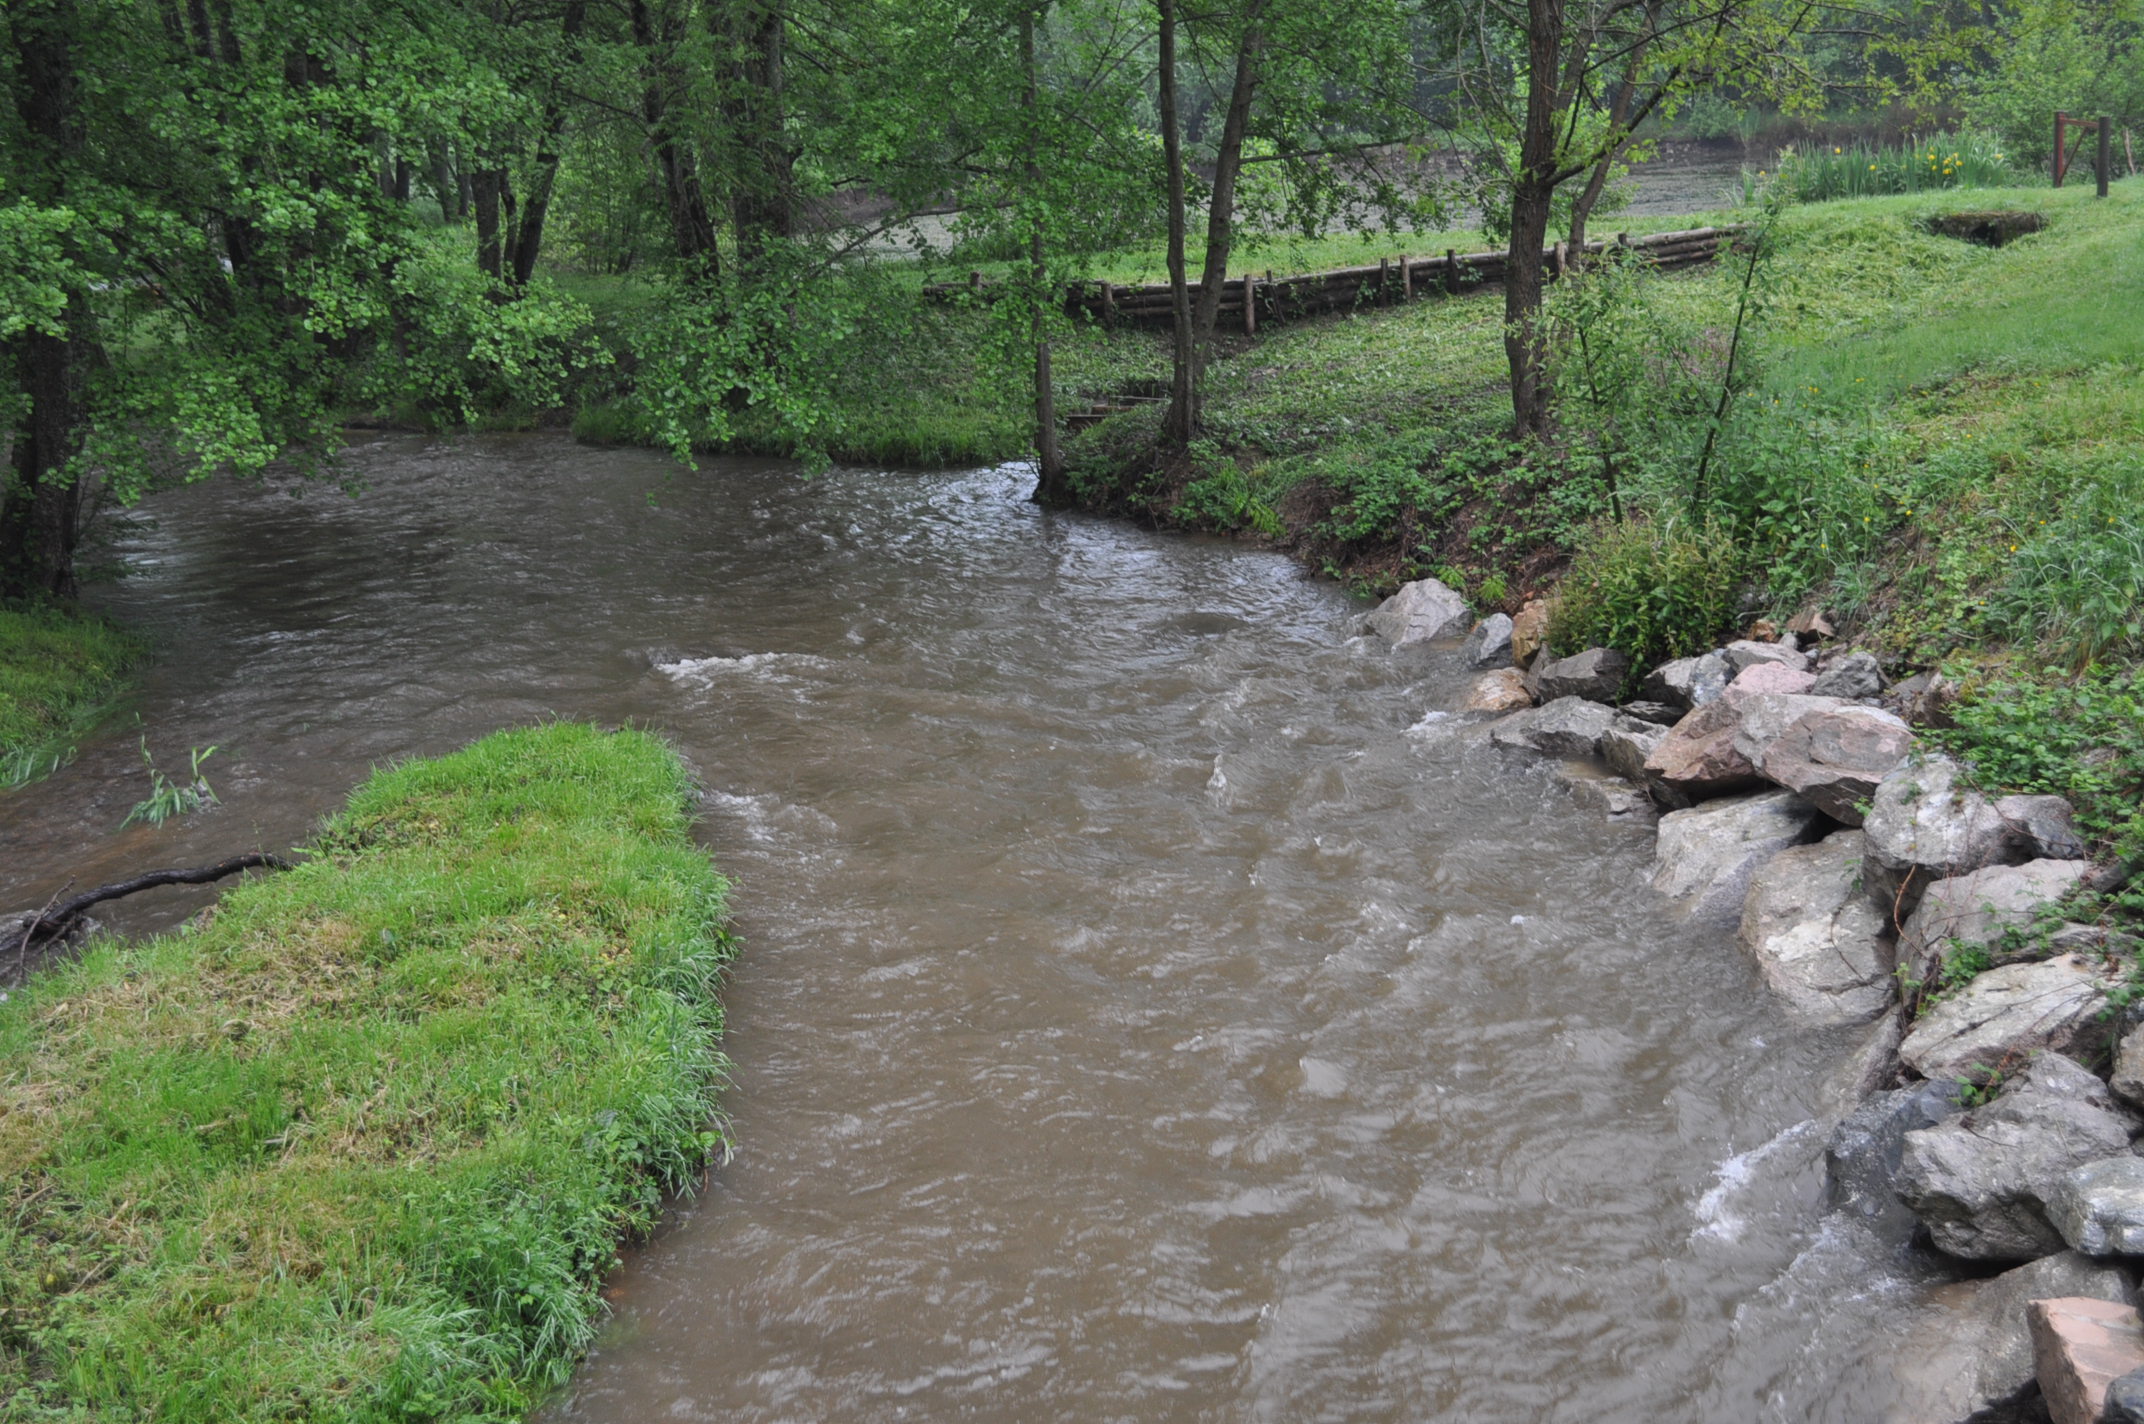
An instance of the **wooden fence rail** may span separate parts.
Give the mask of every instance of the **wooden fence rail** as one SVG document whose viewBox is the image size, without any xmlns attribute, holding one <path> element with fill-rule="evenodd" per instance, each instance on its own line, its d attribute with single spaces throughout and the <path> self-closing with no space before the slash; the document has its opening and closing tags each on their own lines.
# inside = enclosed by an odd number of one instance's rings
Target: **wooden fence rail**
<svg viewBox="0 0 2144 1424">
<path fill-rule="evenodd" d="M 1279 278 L 1249 275 L 1224 282 L 1218 311 L 1252 335 L 1260 323 L 1364 306 L 1387 305 L 1436 294 L 1451 295 L 1503 280 L 1508 255 L 1502 251 L 1461 254 L 1448 250 L 1440 256 L 1387 258 L 1370 265 Z M 1172 319 L 1172 296 L 1167 283 L 1130 286 L 1084 281 L 1067 288 L 1064 299 L 1068 313 L 1091 317 L 1107 325 L 1167 326 Z M 1711 261 L 1747 228 L 1736 225 L 1658 233 L 1586 244 L 1586 254 L 1597 255 L 1617 247 L 1629 248 L 1655 268 L 1679 268 Z M 966 282 L 933 284 L 923 289 L 927 299 L 952 300 L 965 293 L 991 299 L 1008 289 L 972 273 Z M 1562 276 L 1571 261 L 1567 249 L 1560 243 L 1542 253 L 1548 281 Z M 1190 283 L 1191 299 L 1196 302 L 1202 283 Z"/>
</svg>

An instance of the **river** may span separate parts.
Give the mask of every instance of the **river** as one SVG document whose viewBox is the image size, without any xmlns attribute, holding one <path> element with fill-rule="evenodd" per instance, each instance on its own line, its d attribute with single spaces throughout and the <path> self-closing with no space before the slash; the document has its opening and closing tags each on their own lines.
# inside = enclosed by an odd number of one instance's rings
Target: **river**
<svg viewBox="0 0 2144 1424">
<path fill-rule="evenodd" d="M 0 800 L 0 907 L 137 870 L 296 842 L 372 766 L 550 715 L 654 726 L 674 740 L 706 786 L 701 836 L 733 882 L 743 953 L 729 991 L 733 1156 L 609 1282 L 617 1318 L 549 1420 L 1840 1421 L 1877 1418 L 1887 1386 L 1859 1347 L 1922 1296 L 1922 1271 L 1822 1211 L 1821 1127 L 1845 1040 L 1791 1022 L 1731 944 L 1667 918 L 1647 894 L 1651 834 L 1582 813 L 1543 767 L 1500 759 L 1446 718 L 1466 680 L 1452 653 L 1394 656 L 1351 636 L 1361 608 L 1274 554 L 1035 510 L 1022 468 L 917 476 L 724 460 L 688 475 L 655 456 L 527 435 L 447 442 L 383 435 L 352 450 L 357 498 L 330 487 L 210 485 L 160 495 L 119 537 L 128 576 L 95 599 L 164 647 L 139 700 L 151 750 L 168 770 L 203 745 L 220 806 L 161 828 L 115 829 L 147 787 L 131 724 L 109 726 L 51 781 Z M 129 931 L 171 925 L 204 897 L 173 890 L 130 901 L 115 917 Z"/>
</svg>

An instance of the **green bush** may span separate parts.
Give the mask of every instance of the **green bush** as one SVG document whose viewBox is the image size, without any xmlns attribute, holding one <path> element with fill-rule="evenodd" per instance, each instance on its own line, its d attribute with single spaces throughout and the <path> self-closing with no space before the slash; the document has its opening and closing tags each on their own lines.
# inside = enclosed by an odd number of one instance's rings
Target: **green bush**
<svg viewBox="0 0 2144 1424">
<path fill-rule="evenodd" d="M 1742 553 L 1721 526 L 1630 519 L 1599 525 L 1577 555 L 1566 578 L 1547 636 L 1553 647 L 1568 650 L 1605 645 L 1631 657 L 1636 673 L 1667 659 L 1695 654 L 1711 647 L 1733 624 L 1743 569 Z"/>
</svg>

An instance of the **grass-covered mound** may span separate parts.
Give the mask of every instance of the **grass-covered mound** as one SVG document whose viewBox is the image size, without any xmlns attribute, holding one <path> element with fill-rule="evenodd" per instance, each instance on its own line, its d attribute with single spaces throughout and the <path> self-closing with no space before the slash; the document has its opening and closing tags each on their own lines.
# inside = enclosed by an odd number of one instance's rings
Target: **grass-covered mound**
<svg viewBox="0 0 2144 1424">
<path fill-rule="evenodd" d="M 726 885 L 688 836 L 688 779 L 677 758 L 651 735 L 562 724 L 496 734 L 452 756 L 376 773 L 325 829 L 310 863 L 230 892 L 205 927 L 139 944 L 104 943 L 0 1005 L 0 1419 L 343 1420 L 517 1417 L 571 1366 L 601 1309 L 595 1286 L 621 1235 L 650 1225 L 664 1191 L 687 1184 L 715 1147 Z"/>
<path fill-rule="evenodd" d="M 114 697 L 141 653 L 139 642 L 99 619 L 53 606 L 0 604 L 0 790 L 17 786 L 50 772 L 69 756 L 68 739 L 85 728 Z"/>
</svg>

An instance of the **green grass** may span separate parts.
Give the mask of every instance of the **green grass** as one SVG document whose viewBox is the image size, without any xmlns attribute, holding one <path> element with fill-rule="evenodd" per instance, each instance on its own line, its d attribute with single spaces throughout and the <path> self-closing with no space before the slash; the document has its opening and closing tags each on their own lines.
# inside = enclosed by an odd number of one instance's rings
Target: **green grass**
<svg viewBox="0 0 2144 1424">
<path fill-rule="evenodd" d="M 1940 133 L 1898 145 L 1804 143 L 1784 152 L 1773 180 L 1800 202 L 1973 188 L 2003 188 L 2018 183 L 2020 166 L 2011 161 L 1999 139 L 1983 132 Z"/>
<path fill-rule="evenodd" d="M 664 1192 L 687 1186 L 717 1146 L 718 984 L 731 948 L 722 931 L 726 886 L 688 836 L 689 782 L 676 756 L 650 735 L 560 724 L 493 735 L 458 754 L 376 773 L 326 827 L 308 864 L 229 892 L 206 927 L 137 944 L 98 943 L 77 962 L 44 970 L 0 1012 L 0 1420 L 518 1419 L 586 1347 L 601 1309 L 595 1287 L 621 1236 L 650 1226 Z"/>
<path fill-rule="evenodd" d="M 115 701 L 144 652 L 141 642 L 99 618 L 51 605 L 0 605 L 0 790 L 20 786 L 50 773 L 72 756 L 72 740 L 89 728 Z"/>
</svg>

